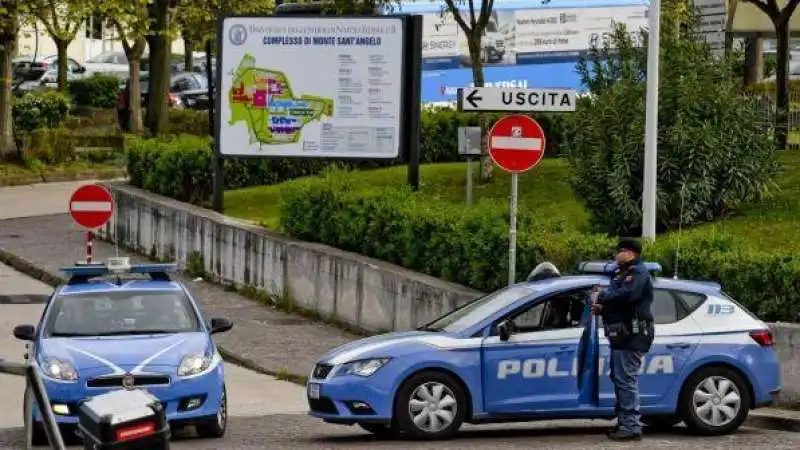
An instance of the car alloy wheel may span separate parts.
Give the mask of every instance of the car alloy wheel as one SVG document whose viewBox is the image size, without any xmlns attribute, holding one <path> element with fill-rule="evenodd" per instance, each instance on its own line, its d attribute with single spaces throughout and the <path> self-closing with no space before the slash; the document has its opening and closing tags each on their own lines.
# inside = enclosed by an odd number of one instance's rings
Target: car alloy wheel
<svg viewBox="0 0 800 450">
<path fill-rule="evenodd" d="M 737 416 L 741 408 L 741 396 L 739 390 L 733 381 L 721 376 L 712 376 L 706 378 L 696 386 L 693 395 L 693 403 L 697 417 L 704 423 L 714 428 L 723 427 L 732 422 Z"/>
<path fill-rule="evenodd" d="M 690 430 L 698 434 L 708 436 L 729 434 L 739 428 L 745 421 L 749 412 L 751 396 L 747 383 L 739 373 L 727 367 L 711 366 L 699 370 L 690 376 L 684 384 L 680 400 L 680 416 Z"/>
<path fill-rule="evenodd" d="M 450 437 L 458 431 L 468 414 L 468 397 L 459 381 L 455 376 L 439 371 L 425 371 L 416 374 L 407 379 L 397 391 L 394 409 L 394 422 L 403 435 L 413 439 L 445 439 Z"/>
<path fill-rule="evenodd" d="M 452 425 L 458 410 L 458 403 L 453 392 L 444 384 L 437 382 L 428 382 L 417 387 L 412 394 L 409 404 L 409 413 L 414 424 L 423 431 L 430 433 L 436 433 L 441 431 Z"/>
<path fill-rule="evenodd" d="M 217 413 L 217 426 L 222 430 L 226 429 L 227 419 L 227 414 L 226 393 L 224 389 L 223 391 L 221 401 L 219 409 Z"/>
</svg>

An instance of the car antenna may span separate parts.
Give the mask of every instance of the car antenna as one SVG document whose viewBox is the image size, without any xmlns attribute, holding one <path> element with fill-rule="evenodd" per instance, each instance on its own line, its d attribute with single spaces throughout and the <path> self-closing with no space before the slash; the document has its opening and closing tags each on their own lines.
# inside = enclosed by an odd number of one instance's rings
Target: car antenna
<svg viewBox="0 0 800 450">
<path fill-rule="evenodd" d="M 681 189 L 680 194 L 681 203 L 680 204 L 679 217 L 677 238 L 677 242 L 675 259 L 673 279 L 678 280 L 678 273 L 680 257 L 681 244 L 682 226 L 684 206 L 685 192 L 686 183 L 684 179 Z"/>
</svg>

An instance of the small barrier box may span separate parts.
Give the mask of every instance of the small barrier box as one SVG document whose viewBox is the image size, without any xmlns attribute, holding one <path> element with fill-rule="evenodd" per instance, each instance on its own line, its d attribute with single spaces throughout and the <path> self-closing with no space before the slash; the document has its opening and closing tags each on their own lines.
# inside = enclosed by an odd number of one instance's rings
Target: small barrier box
<svg viewBox="0 0 800 450">
<path fill-rule="evenodd" d="M 78 428 L 83 438 L 85 450 L 129 450 L 136 449 L 169 450 L 170 431 L 162 405 L 157 398 L 142 389 L 134 390 L 120 390 L 93 397 L 81 403 L 79 409 L 79 421 Z"/>
</svg>

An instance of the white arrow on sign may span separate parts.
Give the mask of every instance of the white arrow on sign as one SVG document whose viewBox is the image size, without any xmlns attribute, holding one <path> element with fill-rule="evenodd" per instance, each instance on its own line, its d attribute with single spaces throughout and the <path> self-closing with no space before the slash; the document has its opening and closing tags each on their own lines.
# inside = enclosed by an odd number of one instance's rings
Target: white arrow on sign
<svg viewBox="0 0 800 450">
<path fill-rule="evenodd" d="M 577 94 L 575 90 L 560 89 L 537 89 L 490 87 L 477 87 L 473 88 L 458 88 L 458 110 L 469 112 L 558 112 L 575 111 Z"/>
</svg>

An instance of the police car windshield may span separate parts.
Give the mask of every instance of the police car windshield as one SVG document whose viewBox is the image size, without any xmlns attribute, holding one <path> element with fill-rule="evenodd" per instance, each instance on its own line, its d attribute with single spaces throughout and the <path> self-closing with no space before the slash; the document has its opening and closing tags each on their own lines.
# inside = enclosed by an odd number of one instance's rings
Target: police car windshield
<svg viewBox="0 0 800 450">
<path fill-rule="evenodd" d="M 185 294 L 179 291 L 128 291 L 124 292 L 100 292 L 59 296 L 54 299 L 46 324 L 45 335 L 53 337 L 101 336 L 189 332 L 196 332 L 201 330 L 198 318 Z"/>
<path fill-rule="evenodd" d="M 457 309 L 422 327 L 423 330 L 436 331 L 440 331 L 456 333 L 475 325 L 489 316 L 505 308 L 520 299 L 533 295 L 536 291 L 526 286 L 517 285 L 505 288 L 475 300 Z"/>
</svg>

